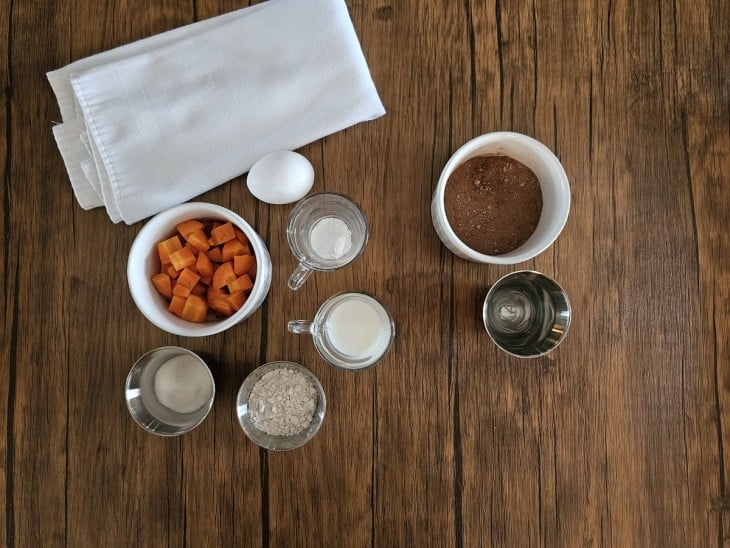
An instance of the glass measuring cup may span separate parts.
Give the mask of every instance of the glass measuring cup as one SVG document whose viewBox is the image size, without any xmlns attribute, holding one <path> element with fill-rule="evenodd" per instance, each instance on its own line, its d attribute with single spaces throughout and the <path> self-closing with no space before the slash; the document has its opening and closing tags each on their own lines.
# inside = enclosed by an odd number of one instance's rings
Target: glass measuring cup
<svg viewBox="0 0 730 548">
<path fill-rule="evenodd" d="M 373 296 L 360 292 L 341 292 L 330 297 L 321 305 L 312 321 L 303 320 L 289 321 L 287 330 L 296 334 L 307 334 L 313 336 L 316 349 L 324 359 L 334 366 L 348 370 L 359 370 L 373 366 L 385 356 L 391 347 L 395 334 L 395 324 L 388 310 Z"/>
<path fill-rule="evenodd" d="M 287 238 L 292 252 L 299 262 L 288 282 L 289 288 L 297 291 L 314 271 L 333 271 L 343 267 L 355 260 L 365 248 L 368 238 L 368 225 L 366 217 L 360 207 L 347 197 L 338 193 L 323 192 L 313 194 L 298 203 L 291 213 L 287 229 Z"/>
</svg>

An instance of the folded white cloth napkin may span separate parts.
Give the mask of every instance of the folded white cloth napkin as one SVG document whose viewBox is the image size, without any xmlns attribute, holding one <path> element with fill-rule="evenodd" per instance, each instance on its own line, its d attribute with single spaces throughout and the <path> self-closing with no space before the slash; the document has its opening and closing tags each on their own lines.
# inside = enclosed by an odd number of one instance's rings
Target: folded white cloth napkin
<svg viewBox="0 0 730 548">
<path fill-rule="evenodd" d="M 189 199 L 243 173 L 258 159 L 274 150 L 292 150 L 357 123 L 379 117 L 385 113 L 371 77 L 344 0 L 272 0 L 180 28 L 80 60 L 47 75 L 58 100 L 63 122 L 52 128 L 80 206 L 86 209 L 104 205 L 113 222 L 125 221 L 130 224 Z"/>
</svg>

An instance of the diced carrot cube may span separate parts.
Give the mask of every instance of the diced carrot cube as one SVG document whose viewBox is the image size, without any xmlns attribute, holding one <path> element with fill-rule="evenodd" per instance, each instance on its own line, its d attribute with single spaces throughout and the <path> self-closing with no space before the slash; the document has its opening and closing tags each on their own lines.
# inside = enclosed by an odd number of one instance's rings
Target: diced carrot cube
<svg viewBox="0 0 730 548">
<path fill-rule="evenodd" d="M 172 237 L 158 243 L 157 248 L 159 257 L 162 264 L 168 264 L 171 262 L 170 258 L 170 254 L 182 248 L 182 244 L 179 239 L 177 235 Z"/>
<path fill-rule="evenodd" d="M 236 236 L 233 229 L 233 225 L 229 222 L 227 222 L 218 226 L 217 226 L 211 230 L 211 238 L 213 241 L 214 245 L 222 244 L 237 237 Z"/>
<path fill-rule="evenodd" d="M 207 251 L 207 256 L 211 261 L 216 263 L 220 263 L 224 262 L 222 256 L 222 251 L 220 247 L 213 247 Z"/>
<path fill-rule="evenodd" d="M 220 314 L 230 316 L 233 312 L 231 305 L 228 301 L 228 294 L 218 289 L 209 288 L 207 294 L 207 301 L 211 308 Z"/>
<path fill-rule="evenodd" d="M 246 249 L 242 243 L 238 239 L 234 239 L 230 240 L 223 244 L 222 251 L 222 257 L 224 261 L 228 261 L 237 255 L 243 255 Z"/>
<path fill-rule="evenodd" d="M 188 247 L 183 247 L 169 254 L 169 258 L 172 265 L 176 270 L 181 270 L 186 267 L 189 267 L 196 263 L 196 256 L 192 253 Z"/>
<path fill-rule="evenodd" d="M 152 276 L 151 280 L 160 294 L 169 299 L 172 295 L 172 288 L 171 279 L 168 275 L 164 273 L 160 273 Z"/>
<path fill-rule="evenodd" d="M 234 267 L 234 271 L 237 276 L 241 276 L 248 273 L 255 264 L 255 259 L 253 255 L 238 255 L 233 257 Z"/>
<path fill-rule="evenodd" d="M 188 234 L 187 238 L 187 242 L 198 250 L 201 251 L 206 251 L 211 247 L 205 234 L 202 230 L 198 230 Z"/>
<path fill-rule="evenodd" d="M 227 286 L 231 293 L 238 291 L 248 291 L 253 287 L 253 283 L 248 274 L 245 274 L 228 283 Z"/>
<path fill-rule="evenodd" d="M 206 294 L 208 289 L 207 285 L 204 284 L 200 282 L 199 282 L 192 288 L 191 293 L 194 295 L 204 295 Z"/>
<path fill-rule="evenodd" d="M 237 311 L 242 307 L 245 302 L 247 297 L 243 291 L 237 291 L 227 295 L 227 301 L 230 305 L 232 309 Z"/>
<path fill-rule="evenodd" d="M 213 263 L 210 259 L 206 253 L 199 253 L 196 264 L 197 269 L 199 274 L 204 277 L 208 277 L 212 276 L 215 269 Z"/>
<path fill-rule="evenodd" d="M 212 280 L 212 276 L 201 276 L 199 284 L 200 283 L 201 283 L 207 286 L 209 286 Z"/>
<path fill-rule="evenodd" d="M 184 298 L 188 297 L 191 293 L 191 288 L 188 287 L 178 282 L 174 284 L 172 292 L 173 292 L 173 295 L 179 296 Z"/>
<path fill-rule="evenodd" d="M 178 316 L 181 317 L 185 304 L 186 300 L 184 297 L 173 295 L 168 308 L 169 311 Z"/>
<path fill-rule="evenodd" d="M 181 317 L 186 320 L 200 323 L 205 321 L 207 313 L 207 304 L 204 298 L 197 295 L 190 295 L 185 301 Z"/>
<path fill-rule="evenodd" d="M 203 223 L 196 220 L 187 220 L 177 225 L 176 228 L 181 235 L 184 239 L 189 241 L 189 235 L 196 231 L 201 231 L 204 227 Z"/>
<path fill-rule="evenodd" d="M 213 275 L 212 280 L 212 287 L 215 289 L 221 289 L 237 278 L 233 269 L 232 260 L 220 265 Z"/>
<path fill-rule="evenodd" d="M 199 249 L 188 242 L 185 242 L 187 243 L 183 246 L 188 249 L 189 249 L 192 254 L 197 257 L 197 256 L 199 253 Z"/>
<path fill-rule="evenodd" d="M 190 289 L 191 289 L 197 284 L 200 279 L 200 275 L 194 272 L 188 268 L 184 268 L 177 279 L 177 283 L 185 286 Z"/>
<path fill-rule="evenodd" d="M 179 276 L 180 272 L 179 270 L 175 269 L 175 267 L 171 265 L 168 265 L 167 268 L 166 272 L 171 279 L 175 279 Z"/>
<path fill-rule="evenodd" d="M 248 237 L 238 228 L 234 226 L 234 233 L 236 237 L 242 244 L 247 245 L 250 243 Z"/>
</svg>

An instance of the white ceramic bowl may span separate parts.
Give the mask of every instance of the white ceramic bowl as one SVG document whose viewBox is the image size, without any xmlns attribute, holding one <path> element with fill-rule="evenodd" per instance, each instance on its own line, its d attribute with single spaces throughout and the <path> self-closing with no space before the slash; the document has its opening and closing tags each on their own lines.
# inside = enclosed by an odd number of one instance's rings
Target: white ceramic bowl
<svg viewBox="0 0 730 548">
<path fill-rule="evenodd" d="M 568 218 L 571 199 L 568 178 L 559 160 L 546 146 L 534 139 L 522 134 L 511 132 L 494 132 L 479 136 L 467 142 L 454 153 L 444 167 L 434 192 L 431 206 L 432 220 L 437 234 L 447 248 L 460 257 L 474 262 L 511 265 L 532 259 L 547 249 L 559 236 Z M 525 165 L 533 171 L 539 180 L 543 199 L 543 207 L 540 219 L 534 232 L 524 244 L 513 251 L 500 255 L 488 255 L 478 252 L 464 244 L 455 234 L 447 219 L 444 204 L 444 192 L 448 179 L 456 168 L 466 161 L 474 157 L 488 154 L 509 156 Z"/>
<path fill-rule="evenodd" d="M 271 281 L 272 273 L 270 256 L 264 242 L 252 227 L 239 215 L 219 205 L 199 202 L 193 202 L 180 205 L 159 213 L 147 222 L 139 232 L 129 252 L 127 271 L 128 285 L 135 304 L 147 319 L 162 330 L 177 335 L 191 337 L 207 336 L 221 332 L 246 319 L 260 307 L 268 293 Z M 229 221 L 248 237 L 257 262 L 257 273 L 254 285 L 247 300 L 241 308 L 229 317 L 197 323 L 181 319 L 168 311 L 168 301 L 158 293 L 151 281 L 151 276 L 158 272 L 160 267 L 156 243 L 175 235 L 176 225 L 183 221 L 191 219 Z"/>
</svg>

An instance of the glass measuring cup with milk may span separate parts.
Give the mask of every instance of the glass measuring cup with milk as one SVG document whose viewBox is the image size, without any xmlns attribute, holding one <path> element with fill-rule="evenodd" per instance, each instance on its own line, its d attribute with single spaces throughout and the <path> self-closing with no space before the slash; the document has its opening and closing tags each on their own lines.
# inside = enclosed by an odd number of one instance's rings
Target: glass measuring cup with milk
<svg viewBox="0 0 730 548">
<path fill-rule="evenodd" d="M 360 292 L 342 292 L 334 295 L 325 301 L 320 307 L 312 321 L 298 320 L 288 322 L 288 330 L 293 333 L 312 335 L 317 350 L 324 359 L 334 366 L 348 370 L 359 370 L 373 366 L 386 355 L 391 346 L 395 333 L 394 321 L 385 307 L 373 296 Z"/>
</svg>

